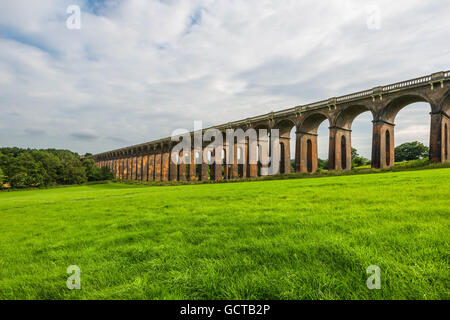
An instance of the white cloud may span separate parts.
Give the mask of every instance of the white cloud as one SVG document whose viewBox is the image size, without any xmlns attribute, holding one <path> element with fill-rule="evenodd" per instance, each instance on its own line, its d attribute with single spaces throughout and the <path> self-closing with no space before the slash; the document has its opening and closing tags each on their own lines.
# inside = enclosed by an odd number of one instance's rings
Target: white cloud
<svg viewBox="0 0 450 320">
<path fill-rule="evenodd" d="M 217 124 L 372 87 L 449 68 L 448 32 L 450 28 L 449 5 L 441 1 L 371 1 L 380 7 L 382 25 L 380 30 L 368 30 L 366 5 L 356 0 L 334 1 L 222 1 L 201 0 L 189 1 L 99 1 L 94 7 L 87 1 L 31 1 L 3 0 L 0 6 L 0 144 L 36 147 L 65 147 L 81 152 L 98 152 L 168 136 L 177 127 L 192 127 L 194 119 L 203 120 L 205 125 Z M 81 30 L 67 30 L 65 22 L 68 4 L 81 5 Z M 354 141 L 370 157 L 370 137 L 365 138 L 367 129 L 362 127 L 354 130 Z M 410 113 L 401 117 L 413 127 L 423 120 Z M 405 139 L 413 139 L 418 130 L 406 130 Z M 327 137 L 320 137 L 319 144 L 326 145 Z M 42 134 L 31 134 L 41 129 Z"/>
</svg>

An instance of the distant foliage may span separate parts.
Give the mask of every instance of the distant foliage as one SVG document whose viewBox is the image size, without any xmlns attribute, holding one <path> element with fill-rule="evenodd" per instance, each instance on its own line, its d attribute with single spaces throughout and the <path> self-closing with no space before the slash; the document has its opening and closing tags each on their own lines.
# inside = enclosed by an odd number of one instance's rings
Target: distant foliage
<svg viewBox="0 0 450 320">
<path fill-rule="evenodd" d="M 81 184 L 90 181 L 96 181 L 109 180 L 113 178 L 113 174 L 107 167 L 103 168 L 98 168 L 92 159 L 80 159 L 79 155 L 67 150 L 61 150 L 49 149 L 45 150 L 25 149 L 15 148 L 0 148 L 0 187 L 4 185 L 8 185 L 14 188 L 43 187 L 62 184 L 63 185 Z"/>
<path fill-rule="evenodd" d="M 325 170 L 329 170 L 328 169 L 329 162 L 328 159 L 323 160 L 323 159 L 318 158 L 318 165 L 319 169 Z"/>
<path fill-rule="evenodd" d="M 0 167 L 0 188 L 1 188 L 4 182 L 4 175 L 2 170 Z"/>
<path fill-rule="evenodd" d="M 353 168 L 356 167 L 364 166 L 370 164 L 371 162 L 370 160 L 359 155 L 356 148 L 351 148 L 352 162 L 352 166 Z"/>
<path fill-rule="evenodd" d="M 99 168 L 92 159 L 84 159 L 83 161 L 83 165 L 86 171 L 86 174 L 88 181 L 101 181 L 110 180 L 114 178 L 114 175 L 108 167 L 105 167 Z"/>
<path fill-rule="evenodd" d="M 395 148 L 395 162 L 409 161 L 413 160 L 417 160 L 427 158 L 429 153 L 429 148 L 417 141 L 413 141 L 415 142 L 411 142 L 405 143 L 400 145 Z"/>
</svg>

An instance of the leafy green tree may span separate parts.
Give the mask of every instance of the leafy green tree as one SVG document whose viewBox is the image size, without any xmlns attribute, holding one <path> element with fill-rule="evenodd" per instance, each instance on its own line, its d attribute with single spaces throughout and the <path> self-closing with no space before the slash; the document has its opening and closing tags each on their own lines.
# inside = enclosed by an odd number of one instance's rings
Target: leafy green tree
<svg viewBox="0 0 450 320">
<path fill-rule="evenodd" d="M 352 167 L 356 167 L 363 166 L 369 164 L 370 164 L 370 160 L 359 155 L 356 148 L 351 148 L 352 162 Z"/>
<path fill-rule="evenodd" d="M 323 170 L 328 170 L 328 159 L 325 160 L 318 158 L 318 167 Z"/>
<path fill-rule="evenodd" d="M 62 168 L 58 183 L 67 185 L 76 184 L 81 184 L 87 182 L 86 170 L 83 166 L 80 161 L 78 161 L 71 159 L 63 159 L 62 162 Z"/>
<path fill-rule="evenodd" d="M 82 163 L 84 168 L 85 168 L 88 181 L 99 181 L 103 180 L 102 176 L 103 178 L 101 169 L 97 166 L 94 160 L 87 158 L 82 161 Z"/>
<path fill-rule="evenodd" d="M 3 185 L 5 177 L 2 169 L 1 168 L 0 166 L 0 189 L 2 185 Z"/>
<path fill-rule="evenodd" d="M 104 166 L 100 169 L 101 173 L 101 180 L 104 181 L 110 180 L 114 179 L 114 175 L 113 173 L 108 167 Z"/>
<path fill-rule="evenodd" d="M 404 143 L 400 145 L 395 148 L 395 162 L 399 162 L 406 161 L 422 159 L 428 157 L 429 148 L 417 141 L 413 141 L 415 142 L 410 142 Z"/>
<path fill-rule="evenodd" d="M 44 185 L 53 185 L 57 183 L 58 177 L 59 172 L 61 172 L 61 162 L 59 158 L 55 155 L 49 152 L 45 151 L 33 150 L 30 152 L 36 162 L 39 162 L 45 170 L 43 177 L 44 181 Z"/>
<path fill-rule="evenodd" d="M 11 185 L 17 184 L 16 187 L 31 186 L 40 186 L 44 184 L 44 177 L 46 174 L 45 170 L 40 162 L 35 161 L 33 157 L 30 152 L 19 153 L 13 160 L 10 165 L 10 171 L 8 175 L 13 178 L 10 178 L 16 182 L 11 181 Z"/>
<path fill-rule="evenodd" d="M 10 183 L 11 187 L 16 188 L 23 188 L 28 186 L 29 177 L 28 176 L 26 172 L 19 172 L 10 178 Z"/>
</svg>

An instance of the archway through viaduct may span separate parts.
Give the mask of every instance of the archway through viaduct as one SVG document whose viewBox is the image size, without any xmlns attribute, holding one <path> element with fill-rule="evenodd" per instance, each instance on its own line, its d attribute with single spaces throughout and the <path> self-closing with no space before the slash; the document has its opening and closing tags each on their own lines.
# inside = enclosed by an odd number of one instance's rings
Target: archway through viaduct
<svg viewBox="0 0 450 320">
<path fill-rule="evenodd" d="M 388 168 L 394 165 L 394 145 L 396 116 L 404 108 L 413 103 L 424 102 L 430 106 L 430 116 L 429 159 L 435 162 L 450 162 L 450 70 L 422 77 L 304 105 L 213 127 L 222 133 L 224 142 L 222 150 L 208 150 L 207 145 L 193 146 L 190 150 L 179 153 L 173 152 L 176 143 L 168 138 L 98 154 L 92 156 L 98 166 L 108 166 L 119 179 L 154 181 L 216 180 L 241 178 L 272 174 L 287 174 L 291 172 L 291 158 L 295 157 L 295 172 L 314 173 L 318 168 L 318 151 L 317 132 L 320 124 L 327 123 L 329 131 L 328 170 L 350 170 L 352 166 L 352 124 L 355 118 L 366 112 L 372 116 L 372 149 L 371 164 L 373 168 Z M 258 137 L 258 143 L 251 143 L 248 137 L 243 140 L 234 139 L 234 144 L 225 139 L 227 129 L 240 130 L 244 132 L 250 128 L 267 130 L 269 134 L 263 137 Z M 276 172 L 270 172 L 267 161 L 262 161 L 261 156 L 267 147 L 270 160 L 279 159 L 280 163 Z M 270 129 L 279 129 L 279 145 L 272 147 L 270 133 Z M 295 131 L 295 150 L 291 150 L 291 131 Z M 224 161 L 233 154 L 229 162 Z M 191 132 L 191 136 L 193 141 L 195 133 Z M 272 157 L 276 152 L 279 157 Z M 256 164 L 250 160 L 257 159 Z"/>
</svg>

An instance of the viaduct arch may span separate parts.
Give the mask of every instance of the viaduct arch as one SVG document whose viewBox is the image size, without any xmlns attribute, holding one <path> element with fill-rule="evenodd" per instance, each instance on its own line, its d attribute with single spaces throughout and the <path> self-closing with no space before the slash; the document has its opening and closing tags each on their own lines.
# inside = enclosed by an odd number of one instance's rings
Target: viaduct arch
<svg viewBox="0 0 450 320">
<path fill-rule="evenodd" d="M 427 102 L 430 106 L 430 145 L 429 159 L 435 162 L 450 162 L 450 70 L 417 78 L 325 100 L 220 125 L 213 127 L 222 133 L 224 143 L 223 150 L 207 150 L 207 143 L 196 149 L 194 145 L 189 152 L 174 154 L 172 150 L 176 143 L 167 138 L 98 154 L 92 156 L 98 166 L 108 166 L 119 179 L 152 181 L 217 180 L 250 177 L 269 174 L 266 166 L 259 157 L 257 164 L 252 164 L 249 158 L 255 156 L 261 148 L 269 148 L 269 159 L 276 151 L 279 155 L 280 165 L 277 173 L 286 174 L 291 172 L 291 154 L 295 154 L 295 172 L 315 172 L 318 168 L 317 139 L 317 130 L 321 123 L 328 122 L 329 128 L 329 170 L 350 170 L 352 165 L 351 150 L 351 137 L 352 123 L 357 116 L 365 112 L 370 112 L 372 116 L 372 157 L 371 162 L 373 168 L 387 168 L 394 165 L 394 151 L 395 119 L 398 112 L 413 102 Z M 227 129 L 241 130 L 245 132 L 248 128 L 259 129 L 279 129 L 279 144 L 275 150 L 271 150 L 270 137 L 258 140 L 258 144 L 250 143 L 248 137 L 241 141 L 237 141 L 231 146 L 225 138 Z M 218 160 L 225 159 L 232 154 L 231 164 L 208 164 L 209 157 Z M 290 132 L 295 127 L 295 150 L 290 150 Z M 185 157 L 187 164 L 180 161 Z M 192 131 L 191 138 L 195 135 Z"/>
</svg>

